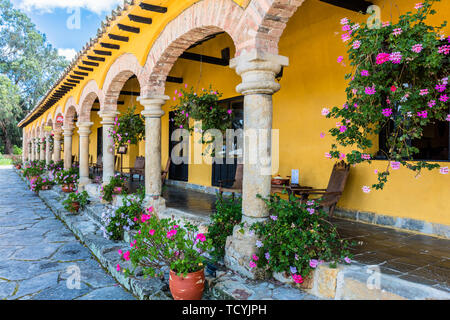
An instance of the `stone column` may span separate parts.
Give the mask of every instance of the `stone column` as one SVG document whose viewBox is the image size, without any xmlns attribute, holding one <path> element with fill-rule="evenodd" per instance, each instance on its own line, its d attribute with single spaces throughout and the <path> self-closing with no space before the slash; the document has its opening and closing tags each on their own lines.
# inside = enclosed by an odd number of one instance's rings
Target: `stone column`
<svg viewBox="0 0 450 320">
<path fill-rule="evenodd" d="M 72 138 L 74 127 L 70 126 L 66 127 L 63 127 L 64 143 L 64 170 L 67 170 L 71 168 L 72 164 Z"/>
<path fill-rule="evenodd" d="M 33 141 L 32 147 L 33 155 L 33 161 L 34 161 L 38 160 L 39 156 L 38 158 L 38 153 L 36 139 L 38 138 L 34 138 Z"/>
<path fill-rule="evenodd" d="M 103 170 L 103 185 L 108 184 L 110 180 L 115 174 L 115 158 L 114 160 L 115 152 L 115 147 L 113 139 L 109 132 L 113 129 L 115 116 L 116 117 L 120 112 L 112 111 L 105 111 L 97 113 L 102 119 L 101 123 L 103 127 L 103 150 L 102 154 Z"/>
<path fill-rule="evenodd" d="M 54 133 L 54 140 L 53 157 L 53 161 L 56 162 L 60 161 L 61 159 L 61 131 L 59 130 L 55 130 Z"/>
<path fill-rule="evenodd" d="M 138 98 L 138 101 L 144 106 L 144 110 L 141 114 L 145 117 L 145 124 L 146 128 L 145 133 L 145 180 L 146 204 L 148 207 L 153 206 L 153 207 L 157 213 L 163 211 L 165 208 L 165 201 L 161 196 L 162 183 L 161 180 L 161 118 L 164 114 L 162 107 L 170 97 L 163 95 L 153 95 L 155 96 L 143 97 Z"/>
<path fill-rule="evenodd" d="M 31 144 L 30 151 L 30 161 L 34 161 L 34 138 L 31 138 L 30 140 Z"/>
<path fill-rule="evenodd" d="M 45 136 L 46 143 L 45 150 L 45 155 L 46 165 L 49 165 L 51 160 L 50 142 L 50 133 L 47 133 Z"/>
<path fill-rule="evenodd" d="M 256 235 L 249 229 L 252 224 L 263 221 L 270 215 L 264 202 L 256 196 L 266 197 L 270 195 L 271 187 L 271 143 L 272 121 L 272 95 L 280 89 L 280 85 L 275 81 L 275 77 L 280 71 L 282 66 L 288 66 L 288 58 L 282 56 L 264 55 L 254 53 L 232 59 L 230 65 L 242 78 L 242 83 L 235 89 L 244 95 L 244 138 L 249 137 L 243 144 L 243 158 L 244 162 L 243 185 L 242 204 L 243 216 L 241 221 L 245 223 L 244 233 L 240 233 L 241 227 L 236 225 L 232 236 L 227 237 L 225 263 L 227 267 L 253 279 L 264 277 L 264 271 L 248 267 L 252 256 L 256 251 Z M 251 139 L 256 137 L 257 141 Z"/>
<path fill-rule="evenodd" d="M 90 129 L 93 124 L 92 122 L 81 122 L 83 123 L 78 122 L 77 124 L 79 137 L 79 148 L 80 152 L 79 159 L 79 167 L 80 177 L 79 184 L 80 190 L 83 190 L 86 185 L 91 183 L 91 180 L 89 178 L 89 136 L 91 132 Z"/>
<path fill-rule="evenodd" d="M 22 143 L 22 163 L 23 163 L 28 160 L 27 159 L 28 148 L 27 137 L 26 133 L 25 128 L 23 128 Z"/>
<path fill-rule="evenodd" d="M 43 133 L 42 136 L 40 138 L 40 151 L 39 156 L 40 154 L 39 160 L 41 161 L 45 161 L 45 148 L 44 144 L 43 139 L 45 139 L 45 135 Z"/>
</svg>

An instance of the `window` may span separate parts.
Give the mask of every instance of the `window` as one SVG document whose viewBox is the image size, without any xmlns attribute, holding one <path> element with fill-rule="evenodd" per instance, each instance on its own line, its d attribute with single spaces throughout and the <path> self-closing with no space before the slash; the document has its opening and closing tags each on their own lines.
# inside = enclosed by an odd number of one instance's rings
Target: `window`
<svg viewBox="0 0 450 320">
<path fill-rule="evenodd" d="M 413 160 L 440 161 L 446 161 L 450 160 L 450 144 L 449 121 L 439 121 L 434 123 L 431 123 L 424 128 L 422 138 L 409 141 L 409 144 L 419 149 L 419 152 L 413 156 Z M 393 130 L 394 123 L 391 119 L 387 124 L 384 129 L 379 135 L 379 146 L 380 150 L 375 157 L 375 159 L 387 159 L 383 152 L 387 152 L 387 138 Z"/>
</svg>

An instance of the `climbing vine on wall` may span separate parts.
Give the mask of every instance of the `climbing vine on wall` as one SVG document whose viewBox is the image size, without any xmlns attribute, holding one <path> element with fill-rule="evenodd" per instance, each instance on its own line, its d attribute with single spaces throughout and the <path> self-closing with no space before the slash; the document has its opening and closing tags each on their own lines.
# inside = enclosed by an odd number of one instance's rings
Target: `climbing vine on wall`
<svg viewBox="0 0 450 320">
<path fill-rule="evenodd" d="M 333 144 L 330 152 L 326 153 L 327 158 L 344 159 L 351 164 L 370 162 L 374 158 L 367 150 L 373 147 L 373 138 L 389 126 L 393 129 L 387 135 L 387 150 L 383 151 L 388 161 L 387 169 L 377 172 L 378 181 L 371 186 L 376 189 L 382 189 L 387 182 L 391 170 L 397 170 L 402 166 L 419 173 L 424 169 L 433 170 L 441 165 L 424 161 L 410 162 L 419 150 L 411 144 L 412 140 L 422 138 L 425 126 L 440 121 L 450 121 L 449 106 L 450 93 L 448 83 L 448 78 L 450 71 L 450 37 L 444 36 L 443 31 L 446 21 L 439 26 L 430 26 L 426 20 L 430 15 L 434 15 L 433 4 L 441 0 L 427 0 L 414 6 L 414 10 L 399 17 L 399 23 L 385 22 L 378 28 L 352 22 L 346 18 L 341 19 L 342 31 L 342 41 L 348 44 L 348 60 L 353 69 L 351 73 L 346 74 L 345 79 L 349 81 L 346 91 L 347 99 L 342 107 L 334 107 L 331 111 L 327 108 L 322 109 L 322 115 L 337 120 L 336 127 L 329 130 L 339 145 Z M 353 148 L 347 155 L 337 146 Z M 345 64 L 344 57 L 340 56 L 337 63 Z M 365 185 L 362 190 L 367 193 L 372 189 Z M 445 168 L 441 168 L 441 173 L 446 173 Z"/>
</svg>

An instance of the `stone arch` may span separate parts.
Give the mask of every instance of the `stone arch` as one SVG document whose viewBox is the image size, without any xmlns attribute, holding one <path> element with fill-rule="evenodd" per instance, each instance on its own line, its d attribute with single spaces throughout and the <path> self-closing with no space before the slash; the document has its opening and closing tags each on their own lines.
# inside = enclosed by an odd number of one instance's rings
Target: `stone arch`
<svg viewBox="0 0 450 320">
<path fill-rule="evenodd" d="M 84 87 L 79 100 L 79 106 L 80 122 L 90 122 L 90 113 L 93 105 L 96 99 L 98 99 L 102 107 L 104 103 L 104 96 L 103 92 L 99 89 L 97 84 L 95 80 L 90 80 Z"/>
<path fill-rule="evenodd" d="M 245 11 L 244 17 L 240 22 L 239 29 L 239 38 L 236 56 L 246 53 L 255 52 L 261 54 L 270 53 L 268 54 L 278 55 L 278 44 L 281 36 L 289 20 L 292 16 L 305 0 L 251 0 Z"/>
<path fill-rule="evenodd" d="M 236 27 L 243 16 L 244 9 L 231 0 L 218 1 L 212 0 L 204 0 L 194 4 L 183 12 L 168 24 L 153 45 L 148 54 L 144 68 L 146 79 L 145 85 L 141 87 L 141 95 L 144 96 L 154 94 L 164 94 L 166 78 L 179 56 L 194 43 L 212 34 L 225 31 L 233 40 L 237 48 L 238 35 L 239 31 Z"/>
<path fill-rule="evenodd" d="M 103 104 L 101 104 L 101 111 L 117 111 L 117 100 L 124 85 L 129 78 L 134 75 L 137 77 L 140 86 L 142 89 L 145 77 L 143 71 L 144 70 L 140 65 L 135 55 L 131 53 L 125 53 L 116 59 L 109 69 L 102 87 L 103 95 Z"/>
<path fill-rule="evenodd" d="M 78 107 L 75 103 L 75 99 L 71 96 L 67 101 L 64 110 L 64 126 L 68 127 L 73 126 L 73 121 L 74 123 L 75 116 L 79 115 L 78 108 Z"/>
<path fill-rule="evenodd" d="M 52 126 L 53 128 L 53 119 L 52 114 L 53 113 L 49 112 L 46 118 L 45 123 L 46 126 Z"/>
</svg>

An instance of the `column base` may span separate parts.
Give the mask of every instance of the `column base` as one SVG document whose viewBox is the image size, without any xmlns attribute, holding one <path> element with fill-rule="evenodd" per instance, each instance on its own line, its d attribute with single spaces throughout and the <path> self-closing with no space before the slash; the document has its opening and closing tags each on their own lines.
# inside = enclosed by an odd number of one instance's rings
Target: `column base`
<svg viewBox="0 0 450 320">
<path fill-rule="evenodd" d="M 88 178 L 80 178 L 78 185 L 78 190 L 80 191 L 84 191 L 86 186 L 92 183 L 92 180 Z"/>
<path fill-rule="evenodd" d="M 257 253 L 256 241 L 258 240 L 257 235 L 248 227 L 241 227 L 240 225 L 236 225 L 231 236 L 227 237 L 225 249 L 225 256 L 224 260 L 226 267 L 242 275 L 251 279 L 265 279 L 267 275 L 264 270 L 256 268 L 250 268 L 249 264 L 252 260 L 252 255 Z"/>
<path fill-rule="evenodd" d="M 145 208 L 153 207 L 154 211 L 156 214 L 157 215 L 160 213 L 165 211 L 166 209 L 166 204 L 165 199 L 160 196 L 154 196 L 146 195 L 146 196 L 143 203 L 144 203 Z"/>
</svg>

